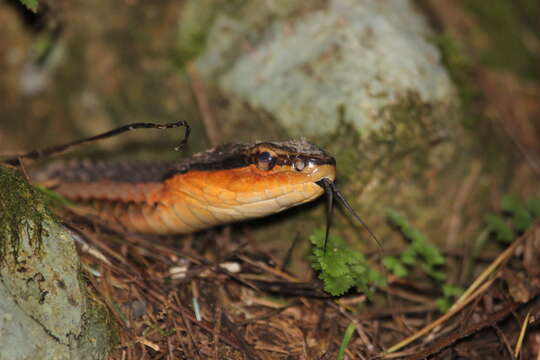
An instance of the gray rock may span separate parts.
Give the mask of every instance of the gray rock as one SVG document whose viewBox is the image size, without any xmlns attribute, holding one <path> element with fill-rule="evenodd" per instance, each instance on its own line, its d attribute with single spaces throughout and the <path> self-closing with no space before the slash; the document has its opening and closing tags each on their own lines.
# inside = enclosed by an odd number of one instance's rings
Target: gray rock
<svg viewBox="0 0 540 360">
<path fill-rule="evenodd" d="M 28 314 L 45 328 L 50 335 L 55 337 L 60 344 L 68 345 L 72 338 L 79 338 L 82 324 L 82 315 L 87 306 L 86 300 L 78 278 L 79 262 L 73 242 L 69 235 L 55 224 L 51 223 L 46 223 L 46 229 L 41 239 L 42 243 L 38 252 L 32 242 L 35 225 L 28 221 L 27 228 L 23 228 L 18 247 L 16 260 L 7 265 L 0 268 L 0 274 L 5 287 L 22 311 Z M 7 262 L 12 257 L 6 256 Z"/>
<path fill-rule="evenodd" d="M 106 312 L 101 308 L 87 299 L 85 288 L 79 275 L 80 264 L 73 239 L 67 231 L 54 221 L 40 202 L 39 193 L 10 172 L 0 168 L 0 191 L 6 195 L 0 202 L 0 243 L 1 249 L 0 272 L 0 359 L 105 359 L 108 348 L 108 336 L 105 322 Z"/>
<path fill-rule="evenodd" d="M 53 340 L 44 327 L 23 311 L 18 305 L 4 284 L 0 282 L 0 359 L 69 359 L 69 351 L 67 351 L 66 346 Z"/>
<path fill-rule="evenodd" d="M 330 0 L 325 7 L 301 14 L 295 18 L 275 21 L 258 32 L 253 19 L 240 18 L 236 19 L 229 15 L 218 16 L 210 32 L 205 53 L 198 60 L 197 67 L 209 77 L 217 75 L 221 87 L 257 108 L 270 112 L 291 136 L 309 136 L 334 131 L 341 119 L 353 124 L 359 129 L 377 127 L 380 111 L 412 95 L 425 104 L 448 104 L 456 101 L 455 91 L 445 69 L 440 65 L 440 53 L 429 41 L 430 31 L 423 18 L 417 13 L 408 0 L 379 1 L 381 0 Z M 231 60 L 229 49 L 236 47 L 250 38 L 252 48 L 238 58 Z"/>
</svg>

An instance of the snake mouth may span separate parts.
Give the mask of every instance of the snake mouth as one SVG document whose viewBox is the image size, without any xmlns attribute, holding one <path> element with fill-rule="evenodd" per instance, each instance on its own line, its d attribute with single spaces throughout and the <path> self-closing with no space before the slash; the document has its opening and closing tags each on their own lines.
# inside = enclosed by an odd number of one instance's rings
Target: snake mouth
<svg viewBox="0 0 540 360">
<path fill-rule="evenodd" d="M 327 198 L 327 210 L 326 229 L 324 245 L 324 252 L 326 255 L 326 250 L 329 233 L 330 231 L 334 196 L 343 207 L 366 229 L 369 234 L 381 248 L 381 244 L 377 238 L 367 225 L 356 212 L 344 196 L 337 188 L 334 181 L 326 177 L 314 183 L 323 188 L 326 194 Z"/>
</svg>

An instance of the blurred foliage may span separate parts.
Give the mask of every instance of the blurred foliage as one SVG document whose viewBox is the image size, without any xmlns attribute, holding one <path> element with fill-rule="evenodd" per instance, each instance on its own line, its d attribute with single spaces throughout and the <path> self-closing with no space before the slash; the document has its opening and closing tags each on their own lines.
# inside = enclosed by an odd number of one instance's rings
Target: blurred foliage
<svg viewBox="0 0 540 360">
<path fill-rule="evenodd" d="M 179 23 L 178 36 L 178 47 L 176 57 L 178 67 L 182 69 L 190 61 L 200 54 L 205 48 L 209 30 L 216 17 L 225 5 L 224 1 L 206 0 L 190 1 L 185 3 L 182 14 L 182 19 Z"/>
<path fill-rule="evenodd" d="M 443 295 L 436 300 L 436 304 L 441 312 L 446 312 L 451 307 L 453 300 L 463 292 L 462 288 L 445 282 L 447 278 L 447 273 L 438 269 L 447 262 L 437 248 L 429 243 L 426 237 L 409 223 L 405 217 L 392 209 L 386 209 L 386 217 L 389 223 L 399 231 L 410 243 L 399 257 L 387 256 L 383 258 L 383 263 L 396 277 L 404 277 L 408 275 L 411 268 L 418 267 L 426 274 L 438 284 Z"/>
<path fill-rule="evenodd" d="M 436 268 L 445 263 L 444 258 L 436 247 L 428 243 L 427 238 L 419 231 L 409 224 L 405 217 L 401 215 L 397 212 L 391 209 L 386 209 L 386 218 L 391 225 L 397 228 L 410 243 L 399 257 L 394 257 L 388 256 L 383 259 L 383 264 L 398 277 L 403 277 L 408 275 L 408 268 L 414 265 L 419 265 L 426 274 L 433 279 L 439 281 L 444 281 L 446 278 L 446 274 Z"/>
<path fill-rule="evenodd" d="M 20 0 L 23 5 L 27 8 L 33 12 L 37 12 L 38 5 L 38 1 L 36 0 Z"/>
<path fill-rule="evenodd" d="M 442 287 L 443 296 L 437 299 L 436 300 L 436 304 L 438 308 L 441 312 L 446 312 L 450 309 L 453 304 L 454 299 L 461 295 L 465 291 L 461 287 L 450 284 L 444 284 Z"/>
<path fill-rule="evenodd" d="M 479 25 L 489 36 L 489 42 L 482 51 L 479 60 L 483 65 L 511 70 L 525 78 L 540 78 L 540 72 L 538 52 L 533 50 L 530 44 L 531 37 L 539 38 L 540 30 L 537 17 L 540 12 L 540 3 L 536 0 L 492 1 L 462 0 L 461 4 L 475 17 Z"/>
<path fill-rule="evenodd" d="M 477 85 L 472 81 L 474 69 L 473 59 L 467 55 L 460 42 L 448 34 L 437 34 L 431 38 L 432 42 L 438 47 L 441 52 L 442 61 L 450 76 L 455 84 L 458 91 L 463 108 L 463 116 L 462 123 L 469 128 L 473 127 L 483 116 L 479 110 L 475 107 L 475 103 L 481 96 L 481 92 Z"/>
<path fill-rule="evenodd" d="M 526 231 L 535 220 L 540 218 L 540 198 L 531 198 L 526 203 L 511 194 L 506 194 L 501 201 L 501 208 L 504 213 L 503 216 L 492 214 L 486 215 L 485 220 L 489 232 L 494 236 L 497 241 L 504 243 L 509 243 L 513 241 L 516 236 Z"/>
</svg>

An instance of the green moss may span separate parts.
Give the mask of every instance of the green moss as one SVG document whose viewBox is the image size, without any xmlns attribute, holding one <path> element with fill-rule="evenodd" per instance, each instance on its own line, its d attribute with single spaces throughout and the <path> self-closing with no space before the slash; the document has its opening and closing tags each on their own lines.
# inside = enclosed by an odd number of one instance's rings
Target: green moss
<svg viewBox="0 0 540 360">
<path fill-rule="evenodd" d="M 362 140 L 360 131 L 355 126 L 355 125 L 345 120 L 344 110 L 339 108 L 340 114 L 339 124 L 333 134 L 324 138 L 319 139 L 318 143 L 326 150 L 334 156 L 338 165 L 340 184 L 346 184 L 353 179 L 352 178 L 358 174 L 358 165 L 361 161 L 362 155 L 357 149 L 360 147 Z"/>
<path fill-rule="evenodd" d="M 452 123 L 452 117 L 449 113 L 444 116 L 437 114 L 437 107 L 424 103 L 417 93 L 409 93 L 395 104 L 384 108 L 381 112 L 381 117 L 386 118 L 378 128 L 370 132 L 364 144 L 362 152 L 366 154 L 374 154 L 371 158 L 370 168 L 379 170 L 388 175 L 394 174 L 398 176 L 405 173 L 407 177 L 419 177 L 424 170 L 430 167 L 431 158 L 434 154 L 433 148 L 451 138 L 454 126 Z"/>
<path fill-rule="evenodd" d="M 434 151 L 435 147 L 449 142 L 459 126 L 459 122 L 452 120 L 458 118 L 449 113 L 441 114 L 441 110 L 437 107 L 424 103 L 417 93 L 408 93 L 401 100 L 381 110 L 380 115 L 381 121 L 360 132 L 354 125 L 342 120 L 333 135 L 317 140 L 319 144 L 336 158 L 338 166 L 338 178 L 340 187 L 350 185 L 356 189 L 361 189 L 373 179 L 377 180 L 378 188 L 388 181 L 396 182 L 396 178 L 401 178 L 405 181 L 410 181 L 410 176 L 420 177 L 425 169 L 433 166 L 434 161 L 439 161 L 442 165 L 452 153 L 452 149 Z"/>
<path fill-rule="evenodd" d="M 474 127 L 483 117 L 475 106 L 481 95 L 481 91 L 473 80 L 474 76 L 473 60 L 467 55 L 459 42 L 447 34 L 442 34 L 432 37 L 432 41 L 440 50 L 442 57 L 442 61 L 449 74 L 457 88 L 462 105 L 463 114 L 462 121 L 464 126 L 468 128 Z"/>
<path fill-rule="evenodd" d="M 32 246 L 40 249 L 41 237 L 44 231 L 42 224 L 44 220 L 53 216 L 45 205 L 45 200 L 43 195 L 25 181 L 13 171 L 4 167 L 0 166 L 0 202 L 0 261 L 4 261 L 10 253 L 16 261 L 21 237 L 21 232 L 26 231 L 30 236 Z"/>
<path fill-rule="evenodd" d="M 89 300 L 87 309 L 83 315 L 84 319 L 81 335 L 77 340 L 78 344 L 77 352 L 78 358 L 96 358 L 98 354 L 106 358 L 107 349 L 112 349 L 115 345 L 119 343 L 118 333 L 116 325 L 111 315 L 104 304 Z"/>
</svg>

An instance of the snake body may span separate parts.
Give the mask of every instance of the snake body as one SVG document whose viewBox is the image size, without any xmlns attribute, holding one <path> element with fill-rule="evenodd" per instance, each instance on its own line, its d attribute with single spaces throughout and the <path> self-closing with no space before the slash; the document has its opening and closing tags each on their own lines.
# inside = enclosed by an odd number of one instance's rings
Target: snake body
<svg viewBox="0 0 540 360">
<path fill-rule="evenodd" d="M 281 142 L 262 142 L 251 144 L 225 144 L 174 163 L 103 162 L 80 161 L 54 164 L 30 174 L 35 182 L 52 186 L 59 194 L 81 205 L 81 209 L 92 208 L 99 217 L 108 222 L 119 223 L 131 231 L 158 234 L 185 234 L 228 223 L 270 215 L 312 200 L 324 193 L 324 189 L 316 183 L 323 179 L 334 181 L 336 174 L 336 163 L 334 158 L 315 145 L 302 140 Z"/>
</svg>

